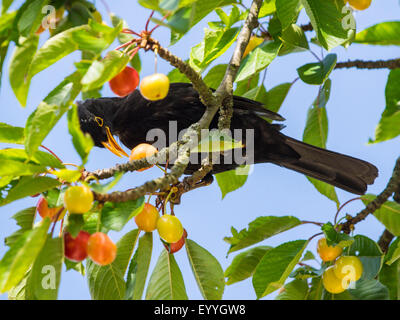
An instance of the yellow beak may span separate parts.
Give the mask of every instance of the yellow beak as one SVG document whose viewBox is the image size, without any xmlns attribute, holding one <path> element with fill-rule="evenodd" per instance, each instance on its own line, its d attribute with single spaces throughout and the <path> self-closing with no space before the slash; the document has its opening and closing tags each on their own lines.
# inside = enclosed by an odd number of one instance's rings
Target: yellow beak
<svg viewBox="0 0 400 320">
<path fill-rule="evenodd" d="M 103 146 L 113 153 L 114 154 L 120 157 L 125 156 L 129 156 L 120 146 L 116 141 L 112 135 L 110 131 L 109 127 L 106 127 L 107 139 L 109 140 L 106 142 L 102 142 Z"/>
</svg>

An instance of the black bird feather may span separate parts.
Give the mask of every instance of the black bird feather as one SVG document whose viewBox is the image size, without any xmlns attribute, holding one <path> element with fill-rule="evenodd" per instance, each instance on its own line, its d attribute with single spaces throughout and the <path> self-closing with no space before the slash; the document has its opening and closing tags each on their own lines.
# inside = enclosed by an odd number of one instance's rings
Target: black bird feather
<svg viewBox="0 0 400 320">
<path fill-rule="evenodd" d="M 235 96 L 231 129 L 254 129 L 254 163 L 273 163 L 317 179 L 356 194 L 365 194 L 368 185 L 373 183 L 378 174 L 377 168 L 368 162 L 338 153 L 312 146 L 286 136 L 279 131 L 284 127 L 279 124 L 271 124 L 260 117 L 281 121 L 285 119 L 279 115 L 264 108 L 261 103 L 241 97 Z M 98 147 L 103 147 L 107 139 L 106 126 L 110 130 L 112 135 L 116 135 L 124 145 L 130 149 L 141 143 L 153 143 L 145 140 L 149 130 L 156 128 L 162 129 L 169 137 L 169 121 L 177 121 L 177 127 L 178 133 L 200 119 L 206 109 L 201 102 L 197 93 L 190 84 L 182 83 L 172 83 L 167 98 L 157 101 L 149 101 L 142 97 L 138 90 L 123 98 L 107 98 L 91 99 L 78 103 L 79 116 L 82 130 L 90 134 Z M 236 164 L 226 164 L 222 163 L 214 165 L 213 173 L 221 172 L 235 168 Z M 189 174 L 198 169 L 201 165 L 190 163 L 185 173 Z M 218 118 L 218 113 L 211 123 L 210 128 L 217 128 Z M 97 116 L 105 122 L 100 127 Z M 241 141 L 246 144 L 245 135 Z M 167 144 L 175 142 L 171 140 Z"/>
</svg>

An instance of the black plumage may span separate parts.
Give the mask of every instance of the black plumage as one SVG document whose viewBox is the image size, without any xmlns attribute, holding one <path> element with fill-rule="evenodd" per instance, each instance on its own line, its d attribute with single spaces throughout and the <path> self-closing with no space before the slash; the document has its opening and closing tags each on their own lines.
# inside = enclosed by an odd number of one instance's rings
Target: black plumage
<svg viewBox="0 0 400 320">
<path fill-rule="evenodd" d="M 273 163 L 328 183 L 356 194 L 365 194 L 368 185 L 373 183 L 378 174 L 377 168 L 368 162 L 345 155 L 312 146 L 286 136 L 280 132 L 283 126 L 278 124 L 270 124 L 261 117 L 268 118 L 272 120 L 284 120 L 281 116 L 264 108 L 261 103 L 241 97 L 234 96 L 234 110 L 230 129 L 254 129 L 254 163 Z M 201 102 L 197 93 L 190 84 L 180 83 L 172 83 L 167 98 L 157 101 L 149 101 L 142 97 L 138 90 L 123 98 L 109 98 L 89 99 L 78 104 L 79 116 L 82 130 L 90 134 L 98 147 L 104 147 L 106 142 L 110 140 L 110 134 L 118 136 L 121 142 L 130 149 L 141 143 L 154 141 L 146 141 L 146 136 L 150 129 L 161 128 L 169 136 L 169 121 L 177 121 L 178 132 L 188 127 L 193 123 L 199 120 L 205 111 L 205 107 Z M 222 163 L 214 166 L 213 173 L 234 169 L 236 164 L 226 164 Z M 198 164 L 190 163 L 185 173 L 189 174 L 199 168 Z M 217 128 L 218 118 L 218 113 L 211 123 L 210 128 Z M 246 146 L 245 134 L 242 141 Z M 169 139 L 168 144 L 174 141 Z"/>
</svg>

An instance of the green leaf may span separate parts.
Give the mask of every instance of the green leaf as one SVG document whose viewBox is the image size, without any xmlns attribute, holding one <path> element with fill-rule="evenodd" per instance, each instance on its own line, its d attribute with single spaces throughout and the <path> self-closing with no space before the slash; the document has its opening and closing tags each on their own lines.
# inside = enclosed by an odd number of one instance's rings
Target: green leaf
<svg viewBox="0 0 400 320">
<path fill-rule="evenodd" d="M 87 268 L 87 276 L 91 297 L 95 300 L 121 300 L 125 298 L 126 285 L 124 279 L 124 275 L 126 271 L 135 246 L 138 238 L 139 232 L 137 228 L 124 235 L 117 243 L 117 257 L 112 264 L 105 266 L 100 266 L 89 260 L 88 260 L 86 268 Z"/>
<path fill-rule="evenodd" d="M 25 127 L 25 148 L 28 155 L 33 155 L 37 149 L 42 143 L 52 129 L 62 116 L 67 110 L 69 106 L 75 99 L 78 95 L 81 89 L 80 84 L 81 75 L 77 71 L 75 73 L 69 76 L 63 81 L 52 91 L 29 117 Z"/>
<path fill-rule="evenodd" d="M 36 53 L 33 58 L 31 66 L 29 72 L 30 77 L 32 77 L 38 73 L 49 67 L 66 56 L 75 51 L 78 50 L 79 47 L 77 43 L 73 41 L 73 34 L 78 33 L 84 30 L 88 26 L 77 26 L 79 27 L 72 28 L 58 34 L 52 37 L 44 43 L 44 44 Z"/>
<path fill-rule="evenodd" d="M 212 129 L 214 130 L 207 131 L 203 134 L 201 136 L 199 144 L 190 150 L 193 153 L 200 153 L 198 152 L 207 153 L 217 153 L 234 149 L 239 148 L 243 148 L 243 144 L 239 141 L 233 139 L 230 130 L 225 130 L 221 131 L 217 129 Z"/>
<path fill-rule="evenodd" d="M 190 80 L 183 74 L 178 70 L 180 69 L 174 69 L 167 74 L 169 75 L 167 75 L 171 83 L 183 82 L 184 83 L 190 83 Z"/>
<path fill-rule="evenodd" d="M 305 51 L 309 49 L 308 41 L 302 28 L 294 24 L 288 27 L 284 30 L 279 38 L 283 43 L 283 45 L 279 53 L 280 56 L 291 53 Z"/>
<path fill-rule="evenodd" d="M 30 272 L 29 276 L 27 279 L 25 291 L 25 296 L 27 300 L 56 300 L 58 295 L 58 291 L 61 278 L 61 274 L 64 254 L 63 242 L 63 238 L 48 238 L 41 251 L 37 257 Z"/>
<path fill-rule="evenodd" d="M 162 250 L 162 252 L 153 271 L 148 284 L 146 295 L 146 300 L 186 300 L 188 299 L 182 275 L 173 255 L 168 253 L 167 250 Z"/>
<path fill-rule="evenodd" d="M 234 283 L 242 281 L 252 276 L 258 264 L 262 258 L 272 247 L 266 246 L 259 246 L 248 250 L 237 255 L 233 260 L 230 266 L 226 270 L 224 274 L 227 279 L 226 285 L 230 285 Z"/>
<path fill-rule="evenodd" d="M 143 293 L 147 276 L 149 269 L 151 259 L 153 244 L 153 237 L 152 233 L 145 233 L 139 240 L 139 244 L 134 256 L 131 261 L 127 275 L 127 279 L 126 300 L 141 300 Z"/>
<path fill-rule="evenodd" d="M 342 9 L 345 5 L 343 0 L 328 1 L 322 0 L 301 0 L 302 3 L 317 35 L 318 41 L 325 49 L 330 50 L 346 42 L 351 39 L 351 35 L 354 34 L 355 25 L 355 21 L 351 11 Z M 354 25 L 350 22 L 354 21 Z M 349 25 L 342 25 L 346 23 Z"/>
<path fill-rule="evenodd" d="M 278 295 L 275 299 L 276 300 L 306 300 L 306 299 L 308 292 L 308 288 L 309 288 L 306 280 L 299 280 L 297 279 L 290 282 L 284 286 L 283 292 Z"/>
<path fill-rule="evenodd" d="M 66 223 L 65 221 L 66 228 L 71 235 L 74 238 L 78 236 L 79 232 L 83 229 L 84 223 L 84 219 L 82 214 L 70 214 L 67 216 Z"/>
<path fill-rule="evenodd" d="M 0 143 L 5 143 L 24 144 L 24 138 L 25 140 L 24 133 L 24 128 L 11 126 L 5 123 L 0 123 Z"/>
<path fill-rule="evenodd" d="M 13 0 L 2 0 L 2 14 L 3 16 L 5 12 L 6 12 L 13 2 Z"/>
<path fill-rule="evenodd" d="M 281 42 L 266 41 L 252 51 L 243 61 L 237 75 L 236 82 L 242 81 L 247 79 L 266 68 L 276 57 L 282 45 Z"/>
<path fill-rule="evenodd" d="M 400 21 L 391 21 L 387 22 L 383 22 L 370 27 L 358 33 L 357 34 L 354 42 L 359 43 L 370 45 L 400 45 Z"/>
<path fill-rule="evenodd" d="M 221 83 L 224 77 L 226 71 L 227 65 L 225 64 L 219 64 L 210 69 L 207 74 L 203 79 L 206 84 L 211 88 L 212 88 L 216 89 Z"/>
<path fill-rule="evenodd" d="M 390 265 L 390 266 L 386 264 L 383 265 L 381 271 L 380 271 L 378 280 L 385 286 L 387 287 L 389 291 L 389 295 L 391 300 L 398 300 L 400 297 L 400 262 L 398 261 L 397 261 Z"/>
<path fill-rule="evenodd" d="M 314 63 L 307 64 L 297 69 L 299 76 L 305 83 L 315 85 L 322 85 L 328 78 L 335 66 L 337 61 L 337 54 L 328 54 L 322 62 Z"/>
<path fill-rule="evenodd" d="M 378 280 L 373 279 L 369 280 L 361 280 L 357 281 L 355 289 L 347 289 L 353 297 L 358 300 L 389 300 L 389 292 L 388 288 L 378 281 Z"/>
<path fill-rule="evenodd" d="M 392 242 L 390 246 L 387 254 L 385 258 L 385 263 L 388 265 L 390 265 L 397 261 L 400 257 L 400 239 L 399 237 L 394 241 Z"/>
<path fill-rule="evenodd" d="M 40 252 L 46 241 L 47 235 L 47 231 L 50 225 L 50 219 L 46 218 L 31 230 L 27 231 L 17 239 L 3 257 L 0 263 L 0 293 L 3 293 L 9 290 L 20 282 Z"/>
<path fill-rule="evenodd" d="M 238 189 L 244 185 L 247 180 L 249 171 L 251 166 L 245 166 L 236 169 L 216 174 L 215 176 L 222 194 L 222 200 L 229 193 L 234 191 Z"/>
<path fill-rule="evenodd" d="M 114 203 L 110 202 L 106 202 L 103 207 L 101 214 L 101 220 L 103 225 L 108 229 L 112 230 L 121 231 L 122 229 L 128 221 L 142 211 L 144 204 L 144 197 L 134 200 L 124 202 Z"/>
<path fill-rule="evenodd" d="M 225 288 L 224 273 L 222 268 L 217 259 L 212 254 L 192 240 L 186 239 L 185 245 L 189 261 L 198 286 L 204 299 L 209 300 L 221 300 Z"/>
<path fill-rule="evenodd" d="M 11 235 L 5 238 L 4 241 L 5 244 L 10 247 L 15 243 L 17 239 L 27 231 L 32 229 L 33 228 L 34 218 L 36 210 L 36 207 L 31 207 L 20 211 L 14 215 L 12 217 L 20 228 Z"/>
<path fill-rule="evenodd" d="M 8 148 L 0 150 L 0 159 L 5 160 L 9 160 L 18 161 L 27 164 L 36 165 L 40 165 L 43 167 L 60 168 L 64 168 L 64 166 L 56 157 L 49 153 L 41 151 L 36 151 L 30 159 L 25 150 L 21 149 Z"/>
<path fill-rule="evenodd" d="M 354 243 L 354 238 L 350 237 L 350 236 L 344 233 L 337 232 L 332 223 L 328 222 L 323 225 L 321 229 L 323 231 L 327 241 L 328 246 L 338 246 L 342 248 L 346 248 Z"/>
<path fill-rule="evenodd" d="M 276 0 L 264 0 L 260 9 L 259 15 L 259 19 L 260 18 L 273 14 L 276 10 Z"/>
<path fill-rule="evenodd" d="M 196 71 L 200 71 L 204 69 L 214 60 L 220 56 L 228 50 L 235 40 L 239 32 L 239 28 L 220 28 L 216 29 L 205 29 L 205 35 L 204 39 L 201 43 L 196 46 L 192 48 L 189 63 Z"/>
<path fill-rule="evenodd" d="M 293 228 L 301 224 L 301 222 L 298 218 L 291 216 L 284 216 L 280 217 L 272 216 L 265 216 L 263 217 L 259 217 L 253 221 L 249 223 L 248 229 L 243 229 L 238 233 L 236 229 L 232 228 L 232 237 L 226 237 L 223 239 L 231 245 L 228 253 L 230 253 L 247 247 L 264 240 L 275 235 L 283 232 Z"/>
<path fill-rule="evenodd" d="M 274 112 L 278 112 L 279 111 L 291 88 L 293 84 L 291 83 L 284 83 L 279 85 L 278 85 L 273 88 L 269 90 L 264 98 L 260 100 L 264 105 L 265 108 L 269 110 Z"/>
<path fill-rule="evenodd" d="M 392 139 L 400 135 L 400 126 L 397 125 L 400 121 L 400 93 L 398 89 L 400 85 L 400 69 L 395 69 L 390 72 L 386 86 L 385 92 L 386 102 L 386 107 L 382 115 L 379 123 L 375 131 L 375 143 L 384 141 Z"/>
<path fill-rule="evenodd" d="M 52 170 L 52 174 L 58 177 L 61 181 L 65 181 L 71 183 L 77 182 L 82 176 L 82 172 L 78 170 L 62 169 L 61 170 L 53 171 Z"/>
<path fill-rule="evenodd" d="M 253 285 L 258 299 L 263 297 L 282 287 L 284 283 L 296 265 L 300 260 L 307 245 L 308 245 L 308 241 L 304 240 L 298 240 L 296 241 L 288 242 L 284 243 L 279 246 L 268 251 L 261 260 L 254 273 L 253 280 Z"/>
<path fill-rule="evenodd" d="M 396 236 L 400 236 L 400 206 L 397 202 L 391 201 L 386 201 L 382 206 L 373 213 L 376 218 L 393 234 Z M 375 199 L 377 196 L 369 194 L 362 196 L 362 200 L 366 205 Z"/>
<path fill-rule="evenodd" d="M 28 176 L 26 177 L 22 177 L 14 187 L 8 191 L 8 193 L 6 197 L 0 200 L 0 206 L 3 206 L 16 200 L 40 193 L 56 187 L 60 185 L 59 181 L 48 177 L 40 176 L 34 177 Z"/>
<path fill-rule="evenodd" d="M 290 26 L 293 22 L 294 23 L 297 18 L 299 11 L 300 4 L 300 0 L 276 0 L 276 12 L 279 19 L 282 25 L 283 30 Z"/>
<path fill-rule="evenodd" d="M 14 177 L 31 175 L 39 173 L 42 173 L 46 171 L 46 167 L 44 166 L 39 165 L 35 164 L 27 164 L 21 161 L 16 160 L 4 159 L 0 158 L 0 176 L 14 176 Z"/>
<path fill-rule="evenodd" d="M 21 41 L 21 45 L 16 48 L 11 59 L 9 70 L 9 74 L 10 84 L 13 90 L 15 95 L 22 106 L 26 105 L 30 83 L 32 77 L 28 74 L 29 66 L 33 64 L 32 60 L 35 53 L 37 49 L 39 37 L 34 35 Z"/>
<path fill-rule="evenodd" d="M 72 141 L 75 148 L 82 160 L 82 162 L 84 165 L 87 161 L 88 156 L 91 150 L 94 145 L 94 143 L 91 137 L 88 133 L 83 133 L 80 127 L 77 105 L 73 105 L 73 106 L 68 112 L 68 126 L 69 132 L 72 137 Z"/>
<path fill-rule="evenodd" d="M 113 180 L 105 184 L 103 184 L 95 183 L 90 185 L 90 188 L 94 191 L 98 193 L 106 193 L 112 189 L 120 180 L 123 176 L 123 173 L 116 173 Z"/>
</svg>

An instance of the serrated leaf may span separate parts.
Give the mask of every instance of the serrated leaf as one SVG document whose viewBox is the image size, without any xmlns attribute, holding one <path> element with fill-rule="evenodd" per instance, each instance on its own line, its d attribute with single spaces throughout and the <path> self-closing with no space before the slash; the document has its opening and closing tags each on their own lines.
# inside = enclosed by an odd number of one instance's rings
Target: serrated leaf
<svg viewBox="0 0 400 320">
<path fill-rule="evenodd" d="M 11 126 L 5 123 L 0 123 L 0 142 L 3 143 L 24 144 L 24 138 L 25 140 L 24 132 L 24 128 Z"/>
<path fill-rule="evenodd" d="M 59 181 L 48 177 L 40 176 L 35 177 L 31 176 L 27 176 L 21 178 L 16 185 L 11 188 L 8 192 L 7 196 L 0 200 L 0 206 L 3 206 L 14 201 L 22 198 L 40 193 L 56 187 L 60 185 Z"/>
<path fill-rule="evenodd" d="M 142 211 L 144 204 L 144 196 L 135 200 L 117 203 L 107 202 L 104 205 L 101 214 L 101 220 L 103 225 L 107 228 L 111 230 L 121 231 L 122 229 L 128 221 Z"/>
<path fill-rule="evenodd" d="M 330 50 L 346 42 L 351 39 L 351 35 L 354 34 L 355 25 L 354 18 L 351 12 L 343 10 L 345 3 L 341 0 L 330 1 L 320 0 L 301 0 L 303 5 L 315 31 L 319 42 L 325 49 Z M 342 23 L 349 21 L 345 27 Z M 352 24 L 354 21 L 354 27 Z"/>
<path fill-rule="evenodd" d="M 400 45 L 400 21 L 390 21 L 386 22 L 379 23 L 364 30 L 358 33 L 357 34 L 354 42 L 359 43 L 370 45 Z"/>
<path fill-rule="evenodd" d="M 257 267 L 253 276 L 253 285 L 258 299 L 263 297 L 282 287 L 284 283 L 294 268 L 301 258 L 305 249 L 309 242 L 305 240 L 298 240 L 296 241 L 288 242 L 284 243 L 279 246 L 268 251 L 261 260 Z"/>
<path fill-rule="evenodd" d="M 330 74 L 336 65 L 337 59 L 337 54 L 330 54 L 325 57 L 323 61 L 320 62 L 307 64 L 297 69 L 299 77 L 307 84 L 316 85 L 322 85 L 328 78 Z"/>
<path fill-rule="evenodd" d="M 217 259 L 210 253 L 195 242 L 189 239 L 186 239 L 185 245 L 189 261 L 198 286 L 204 299 L 209 300 L 221 300 L 225 287 L 224 274 L 223 270 Z"/>
<path fill-rule="evenodd" d="M 35 260 L 26 282 L 25 297 L 28 300 L 56 300 L 58 295 L 58 291 L 61 279 L 61 274 L 64 255 L 64 251 L 62 238 L 48 238 L 41 251 Z"/>
<path fill-rule="evenodd" d="M 181 272 L 174 258 L 173 254 L 169 254 L 166 250 L 162 250 L 162 252 L 153 271 L 149 281 L 146 293 L 146 300 L 186 300 L 188 299 L 184 282 Z"/>
<path fill-rule="evenodd" d="M 284 216 L 280 217 L 272 216 L 266 216 L 264 217 L 259 217 L 253 221 L 249 223 L 248 229 L 243 229 L 238 233 L 234 228 L 232 234 L 234 235 L 231 237 L 226 237 L 223 239 L 231 245 L 231 246 L 228 252 L 229 253 L 242 249 L 264 240 L 275 235 L 283 232 L 293 228 L 301 224 L 301 222 L 298 218 L 291 216 Z"/>
<path fill-rule="evenodd" d="M 15 286 L 23 279 L 26 273 L 40 252 L 46 241 L 47 235 L 47 231 L 50 225 L 50 219 L 46 218 L 37 226 L 31 230 L 27 231 L 16 240 L 0 261 L 0 292 L 3 293 Z"/>
<path fill-rule="evenodd" d="M 309 288 L 306 280 L 299 280 L 297 279 L 290 282 L 284 286 L 283 291 L 274 299 L 277 300 L 306 300 Z"/>
<path fill-rule="evenodd" d="M 9 236 L 4 239 L 4 243 L 8 246 L 12 246 L 19 237 L 27 231 L 32 229 L 33 227 L 34 218 L 36 210 L 36 207 L 31 207 L 20 211 L 14 215 L 12 217 L 20 228 L 11 235 Z"/>
<path fill-rule="evenodd" d="M 222 194 L 222 200 L 229 193 L 234 191 L 238 189 L 244 185 L 247 180 L 249 171 L 251 166 L 243 166 L 245 167 L 238 168 L 234 170 L 226 171 L 215 175 L 220 189 Z"/>
<path fill-rule="evenodd" d="M 388 288 L 389 292 L 389 296 L 391 300 L 399 300 L 400 296 L 400 262 L 398 261 L 397 261 L 390 265 L 390 266 L 386 264 L 383 265 L 381 271 L 380 271 L 378 280 L 385 286 Z"/>
<path fill-rule="evenodd" d="M 73 107 L 69 110 L 67 115 L 68 121 L 68 130 L 72 137 L 72 141 L 75 148 L 82 160 L 82 164 L 85 164 L 91 150 L 94 145 L 94 143 L 91 137 L 88 133 L 83 133 L 81 129 L 79 119 L 77 106 L 73 104 Z"/>
<path fill-rule="evenodd" d="M 33 63 L 32 59 L 37 49 L 39 37 L 34 35 L 28 38 L 27 38 L 22 41 L 20 46 L 16 48 L 10 62 L 9 74 L 10 84 L 13 90 L 15 95 L 22 106 L 26 105 L 30 83 L 32 77 L 28 74 L 29 66 Z"/>
<path fill-rule="evenodd" d="M 138 300 L 142 299 L 142 297 L 149 268 L 150 264 L 153 245 L 153 237 L 152 233 L 145 233 L 139 240 L 139 244 L 134 256 L 131 260 L 127 276 L 126 300 Z"/>
<path fill-rule="evenodd" d="M 252 276 L 258 264 L 262 258 L 272 247 L 266 246 L 259 246 L 248 250 L 239 254 L 235 257 L 230 265 L 226 270 L 224 274 L 227 279 L 226 284 L 230 285 L 234 283 L 242 281 Z"/>
<path fill-rule="evenodd" d="M 391 201 L 386 201 L 382 206 L 373 213 L 376 218 L 393 234 L 396 236 L 400 236 L 400 206 L 397 202 Z M 362 196 L 362 199 L 365 205 L 366 205 L 375 199 L 377 197 L 374 195 L 369 194 Z"/>
<path fill-rule="evenodd" d="M 126 285 L 124 280 L 124 276 L 138 238 L 139 231 L 135 229 L 124 235 L 117 243 L 117 257 L 112 264 L 105 266 L 100 266 L 89 260 L 88 260 L 86 268 L 87 268 L 87 276 L 91 297 L 95 300 L 121 300 L 125 298 Z"/>
<path fill-rule="evenodd" d="M 258 73 L 267 67 L 276 57 L 282 45 L 281 42 L 266 41 L 252 51 L 243 61 L 238 72 L 235 82 L 243 81 Z"/>
<path fill-rule="evenodd" d="M 400 135 L 400 126 L 398 125 L 400 122 L 400 93 L 398 89 L 400 85 L 400 69 L 395 69 L 390 71 L 387 82 L 385 90 L 386 106 L 378 125 L 375 131 L 375 140 L 371 142 L 376 143 L 389 140 L 394 138 Z"/>
<path fill-rule="evenodd" d="M 379 280 L 372 279 L 370 280 L 361 280 L 357 281 L 355 289 L 348 289 L 350 294 L 357 300 L 389 300 L 389 292 L 388 288 L 378 281 Z"/>
</svg>

